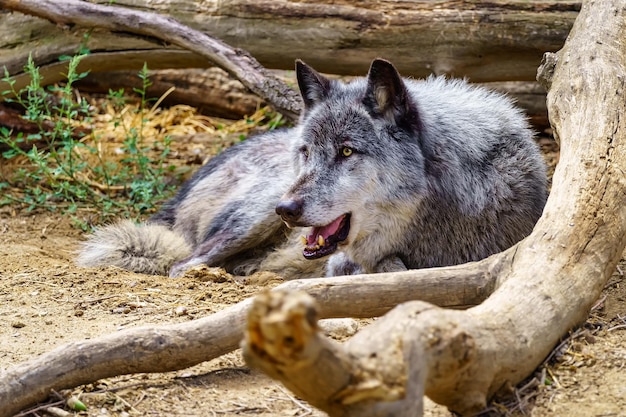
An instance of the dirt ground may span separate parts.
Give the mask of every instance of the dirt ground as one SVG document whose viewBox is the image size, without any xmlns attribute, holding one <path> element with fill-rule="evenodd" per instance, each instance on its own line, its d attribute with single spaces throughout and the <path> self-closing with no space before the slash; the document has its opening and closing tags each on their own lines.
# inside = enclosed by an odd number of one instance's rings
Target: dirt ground
<svg viewBox="0 0 626 417">
<path fill-rule="evenodd" d="M 214 282 L 197 279 L 172 279 L 131 273 L 116 269 L 86 269 L 76 267 L 73 262 L 74 253 L 83 237 L 81 232 L 71 226 L 70 220 L 50 213 L 16 213 L 6 207 L 0 213 L 0 371 L 70 342 L 99 336 L 138 326 L 184 322 L 206 316 L 248 297 L 275 283 L 243 285 L 233 281 Z M 517 389 L 510 398 L 501 399 L 480 415 L 499 416 L 548 416 L 575 417 L 626 416 L 626 282 L 622 271 L 626 270 L 623 259 L 585 325 L 575 330 L 555 351 L 551 359 Z M 89 409 L 79 415 L 99 416 L 325 416 L 293 396 L 279 384 L 245 366 L 241 353 L 237 351 L 185 370 L 161 374 L 128 375 L 99 381 L 69 391 L 79 395 Z M 426 416 L 451 416 L 444 408 L 428 403 Z M 45 415 L 39 403 L 38 409 L 24 411 L 20 416 Z M 53 395 L 47 404 L 59 401 Z"/>
</svg>

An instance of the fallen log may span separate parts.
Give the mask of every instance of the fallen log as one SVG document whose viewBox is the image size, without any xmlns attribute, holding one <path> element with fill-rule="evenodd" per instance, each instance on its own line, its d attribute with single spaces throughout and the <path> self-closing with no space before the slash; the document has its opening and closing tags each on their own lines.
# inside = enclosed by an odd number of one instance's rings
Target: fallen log
<svg viewBox="0 0 626 417">
<path fill-rule="evenodd" d="M 467 414 L 483 406 L 487 397 L 531 372 L 565 331 L 583 320 L 616 264 L 626 244 L 626 132 L 620 117 L 625 109 L 623 77 L 626 52 L 618 41 L 624 38 L 624 3 L 617 0 L 587 1 L 566 46 L 558 55 L 554 81 L 548 97 L 552 122 L 562 147 L 561 161 L 555 174 L 553 190 L 543 215 L 531 236 L 511 249 L 480 262 L 454 267 L 400 273 L 289 282 L 280 289 L 306 289 L 321 305 L 320 317 L 370 316 L 383 314 L 401 302 L 420 299 L 444 306 L 466 307 L 480 302 L 497 286 L 498 290 L 482 304 L 465 312 L 443 310 L 422 304 L 407 304 L 393 313 L 398 320 L 389 329 L 401 328 L 402 332 L 384 330 L 392 338 L 403 332 L 408 347 L 389 363 L 400 365 L 385 376 L 379 390 L 362 390 L 366 385 L 349 386 L 341 397 L 343 408 L 368 410 L 377 400 L 391 398 L 404 403 L 395 405 L 405 410 L 420 401 L 419 380 L 425 377 L 425 393 L 454 410 Z M 0 416 L 8 416 L 47 396 L 51 388 L 60 389 L 119 374 L 137 372 L 161 372 L 186 367 L 236 349 L 251 304 L 249 300 L 203 319 L 181 325 L 138 329 L 135 339 L 131 330 L 64 346 L 0 373 Z M 411 360 L 420 354 L 419 348 L 411 349 L 411 340 L 423 340 L 430 346 L 425 357 L 442 366 L 437 373 L 423 374 L 419 363 Z M 410 385 L 397 383 L 403 363 L 411 371 L 404 374 Z M 419 319 L 403 328 L 406 309 Z M 363 343 L 363 351 L 353 351 L 357 357 L 373 345 Z M 375 370 L 381 360 L 374 358 L 370 368 Z M 419 333 L 432 322 L 430 333 Z M 384 381 L 392 381 L 391 391 L 385 388 Z M 315 403 L 324 408 L 323 399 Z M 350 362 L 344 369 L 353 370 Z"/>
<path fill-rule="evenodd" d="M 149 97 L 159 97 L 174 86 L 175 90 L 165 98 L 164 104 L 173 104 L 184 103 L 198 108 L 200 112 L 208 115 L 236 119 L 252 114 L 265 103 L 261 98 L 247 90 L 243 84 L 229 76 L 226 72 L 216 67 L 205 69 L 198 68 L 157 70 L 149 71 L 151 84 L 147 91 Z M 549 127 L 546 104 L 546 93 L 544 89 L 536 82 L 492 82 L 483 84 L 488 88 L 505 93 L 514 98 L 518 106 L 524 109 L 534 127 L 540 131 Z M 141 87 L 141 81 L 137 76 L 135 71 L 114 71 L 94 73 L 74 84 L 81 92 L 107 93 L 109 89 L 118 90 L 123 88 L 127 91 Z M 283 79 L 290 85 L 296 85 L 294 72 L 276 71 L 279 78 Z"/>
<path fill-rule="evenodd" d="M 203 114 L 230 119 L 238 119 L 252 114 L 266 103 L 257 95 L 252 93 L 240 82 L 228 76 L 226 72 L 217 67 L 212 67 L 207 69 L 194 68 L 184 69 L 169 69 L 148 71 L 151 85 L 146 90 L 147 97 L 158 98 L 167 92 L 169 93 L 162 102 L 165 106 L 183 103 L 195 107 Z M 141 87 L 142 82 L 135 71 L 113 71 L 107 72 L 93 73 L 74 84 L 81 92 L 100 93 L 107 93 L 110 89 L 116 91 L 124 89 L 128 94 Z M 174 90 L 170 91 L 173 86 Z"/>
<path fill-rule="evenodd" d="M 296 119 L 301 107 L 299 96 L 280 80 L 267 73 L 252 56 L 204 34 L 212 33 L 257 53 L 268 67 L 292 69 L 295 58 L 303 58 L 326 72 L 346 75 L 364 72 L 372 58 L 379 56 L 393 56 L 398 68 L 406 75 L 423 76 L 433 73 L 466 76 L 473 81 L 526 80 L 533 74 L 542 52 L 560 47 L 579 8 L 579 1 L 559 1 L 511 2 L 498 5 L 466 2 L 459 4 L 434 5 L 391 2 L 361 2 L 357 5 L 341 6 L 324 3 L 293 3 L 275 0 L 260 3 L 234 2 L 225 7 L 220 1 L 191 15 L 179 11 L 175 17 L 201 30 L 194 30 L 164 16 L 140 10 L 170 11 L 169 1 L 145 4 L 143 0 L 128 3 L 135 9 L 106 5 L 100 5 L 74 0 L 59 3 L 52 0 L 0 0 L 0 7 L 41 17 L 51 22 L 18 13 L 0 12 L 0 58 L 18 90 L 28 83 L 29 75 L 23 72 L 24 62 L 32 56 L 46 84 L 62 81 L 67 65 L 57 60 L 59 56 L 72 54 L 86 46 L 91 52 L 82 59 L 79 71 L 104 72 L 127 69 L 139 70 L 145 61 L 150 69 L 220 66 L 255 94 L 292 120 Z M 322 22 L 340 32 L 343 26 L 358 41 L 347 50 L 340 46 L 325 45 L 315 37 L 319 30 L 298 30 L 299 36 L 284 37 L 284 25 L 302 27 L 302 22 L 317 27 L 322 9 L 328 11 Z M 216 116 L 232 109 L 241 112 L 227 96 L 224 100 L 219 88 L 212 94 L 199 96 L 214 100 L 192 98 L 196 90 L 180 91 L 176 95 L 188 102 L 200 101 L 216 110 Z M 538 101 L 522 100 L 533 122 L 543 127 L 545 116 L 541 96 Z M 262 40 L 269 38 L 277 42 L 280 38 L 281 48 L 268 48 Z M 236 90 L 232 93 L 245 100 L 247 110 L 253 100 Z M 175 10 L 193 10 L 197 5 L 184 2 L 187 7 L 177 6 Z M 526 98 L 537 95 L 519 91 L 512 94 Z M 0 80 L 0 92 L 8 89 L 7 83 Z M 342 60 L 334 59 L 337 48 L 341 49 Z M 501 16 L 499 22 L 492 21 L 495 15 Z M 528 53 L 528 45 L 533 45 L 533 53 Z M 358 28 L 353 28 L 355 20 L 361 23 Z M 206 19 L 199 19 L 197 13 L 206 15 Z M 244 35 L 236 28 L 246 27 Z M 285 42 L 296 43 L 286 49 Z"/>
<path fill-rule="evenodd" d="M 626 243 L 626 126 L 622 116 L 626 110 L 626 85 L 624 78 L 626 51 L 622 41 L 626 35 L 626 6 L 623 0 L 589 0 L 584 2 L 581 12 L 563 49 L 555 55 L 549 55 L 539 75 L 548 87 L 548 109 L 556 137 L 560 139 L 561 159 L 554 175 L 552 191 L 542 216 L 531 235 L 508 251 L 494 256 L 507 264 L 500 271 L 495 292 L 481 304 L 465 311 L 454 311 L 418 301 L 402 304 L 342 345 L 332 342 L 317 331 L 314 302 L 305 294 L 274 293 L 257 297 L 248 317 L 244 354 L 248 363 L 280 381 L 297 395 L 332 416 L 421 416 L 423 394 L 461 415 L 473 415 L 483 409 L 491 396 L 522 381 L 542 362 L 561 337 L 584 320 L 614 270 Z"/>
<path fill-rule="evenodd" d="M 562 45 L 580 7 L 580 1 L 550 0 L 484 2 L 480 0 L 433 2 L 378 0 L 339 3 L 329 0 L 300 2 L 281 0 L 248 1 L 240 0 L 225 2 L 210 0 L 199 2 L 192 0 L 117 0 L 113 6 L 103 0 L 99 17 L 78 19 L 76 11 L 99 6 L 81 1 L 27 0 L 1 0 L 0 7 L 46 18 L 54 23 L 16 13 L 0 13 L 0 60 L 12 74 L 19 74 L 30 53 L 38 66 L 45 66 L 56 63 L 59 56 L 71 54 L 80 48 L 85 32 L 92 34 L 86 44 L 92 54 L 86 60 L 92 71 L 123 69 L 139 70 L 144 61 L 153 69 L 168 68 L 207 67 L 207 61 L 194 50 L 171 40 L 167 32 L 138 32 L 122 26 L 112 27 L 107 23 L 121 15 L 119 9 L 139 13 L 150 11 L 170 16 L 198 31 L 218 38 L 235 47 L 247 50 L 265 67 L 291 70 L 295 59 L 300 58 L 324 73 L 356 75 L 365 73 L 373 57 L 390 58 L 402 74 L 421 77 L 433 73 L 468 77 L 475 82 L 522 80 L 534 80 L 535 70 L 544 52 L 558 50 Z M 60 10 L 65 17 L 50 18 L 45 10 Z M 52 68 L 46 72 L 52 78 L 61 71 Z"/>
</svg>

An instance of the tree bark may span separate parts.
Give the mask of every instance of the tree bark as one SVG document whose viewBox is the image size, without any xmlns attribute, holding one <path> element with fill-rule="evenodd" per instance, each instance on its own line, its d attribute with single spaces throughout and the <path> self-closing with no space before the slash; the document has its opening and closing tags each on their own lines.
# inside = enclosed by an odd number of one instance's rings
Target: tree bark
<svg viewBox="0 0 626 417">
<path fill-rule="evenodd" d="M 422 394 L 462 415 L 472 415 L 485 407 L 487 399 L 499 391 L 523 380 L 540 364 L 562 335 L 585 319 L 614 269 L 626 244 L 626 125 L 622 116 L 626 112 L 625 89 L 626 49 L 622 42 L 626 35 L 626 2 L 622 0 L 589 0 L 584 2 L 581 12 L 563 49 L 557 55 L 549 55 L 540 72 L 549 88 L 548 107 L 555 133 L 561 142 L 561 159 L 554 176 L 554 185 L 543 215 L 531 235 L 509 251 L 495 256 L 507 264 L 498 277 L 498 288 L 485 302 L 465 311 L 446 310 L 418 301 L 402 304 L 342 345 L 332 343 L 316 331 L 313 303 L 301 294 L 274 294 L 258 297 L 250 311 L 243 353 L 249 363 L 282 382 L 299 396 L 333 416 L 419 416 Z"/>
<path fill-rule="evenodd" d="M 560 0 L 511 0 L 496 2 L 477 0 L 424 1 L 368 0 L 358 2 L 265 0 L 261 1 L 235 0 L 224 2 L 216 0 L 197 1 L 193 0 L 117 0 L 114 6 L 102 6 L 103 10 L 152 11 L 173 17 L 183 24 L 249 52 L 265 67 L 292 70 L 295 58 L 301 58 L 321 72 L 361 76 L 375 57 L 390 59 L 400 72 L 408 76 L 422 77 L 432 73 L 468 77 L 475 82 L 522 80 L 532 80 L 543 53 L 557 50 L 561 47 L 580 7 L 580 1 Z M 77 17 L 73 3 L 83 3 L 82 10 L 90 3 L 72 1 L 36 0 L 1 0 L 0 7 L 45 17 L 55 23 L 15 13 L 0 13 L 0 59 L 12 74 L 19 74 L 30 53 L 40 67 L 55 63 L 60 55 L 74 53 L 79 47 L 87 28 L 103 28 L 111 31 L 93 30 L 87 44 L 92 53 L 88 60 L 92 70 L 130 69 L 138 70 L 145 60 L 150 68 L 205 67 L 208 63 L 197 51 L 169 40 L 167 33 L 131 31 L 127 28 L 106 26 L 98 22 L 108 22 L 117 17 L 106 12 L 88 22 Z M 65 18 L 50 19 L 43 11 L 57 8 L 65 14 Z M 108 0 L 96 3 L 109 4 Z"/>
<path fill-rule="evenodd" d="M 206 35 L 210 33 L 251 50 L 269 67 L 291 69 L 295 58 L 302 57 L 319 70 L 342 75 L 363 75 L 373 57 L 389 56 L 405 76 L 424 76 L 432 73 L 468 76 L 472 81 L 527 80 L 533 75 L 542 52 L 560 47 L 579 8 L 579 2 L 562 0 L 523 2 L 511 1 L 498 5 L 476 1 L 470 2 L 414 3 L 366 1 L 355 5 L 336 5 L 332 2 L 296 3 L 280 0 L 250 3 L 246 1 L 199 3 L 179 0 L 173 9 L 170 0 L 155 4 L 146 0 L 119 2 L 135 9 L 106 5 L 102 6 L 75 0 L 56 2 L 52 0 L 0 0 L 0 7 L 42 17 L 50 22 L 34 17 L 0 11 L 0 58 L 19 90 L 28 82 L 29 76 L 22 71 L 29 54 L 33 58 L 46 84 L 62 81 L 66 67 L 57 57 L 75 53 L 82 45 L 91 49 L 78 70 L 95 73 L 130 69 L 137 72 L 145 61 L 151 69 L 205 67 L 217 64 L 241 82 L 248 89 L 294 121 L 301 110 L 300 99 L 292 90 L 269 74 L 251 56 Z M 232 92 L 228 97 L 210 83 L 206 87 L 212 94 L 195 95 L 196 90 L 182 88 L 171 96 L 209 109 L 219 116 L 248 114 L 255 100 L 245 93 Z M 521 103 L 537 127 L 544 127 L 546 118 L 542 95 L 537 96 L 532 85 L 509 85 L 513 97 L 522 96 Z M 177 11 L 171 15 L 199 30 L 191 29 L 163 16 L 135 10 L 154 10 L 167 14 L 172 9 Z M 196 71 L 196 78 L 185 76 L 177 81 L 191 87 L 203 78 Z M 241 105 L 233 103 L 233 94 L 242 99 Z M 8 89 L 7 82 L 0 82 L 0 92 Z M 165 91 L 156 84 L 154 91 Z M 210 74 L 208 80 L 213 81 L 216 74 Z M 341 52 L 341 61 L 335 58 Z"/>
</svg>

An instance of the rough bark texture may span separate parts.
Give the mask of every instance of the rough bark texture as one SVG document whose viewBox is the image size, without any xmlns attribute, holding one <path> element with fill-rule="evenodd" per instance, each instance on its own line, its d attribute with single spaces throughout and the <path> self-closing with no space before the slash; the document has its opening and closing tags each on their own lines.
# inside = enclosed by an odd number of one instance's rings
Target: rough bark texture
<svg viewBox="0 0 626 417">
<path fill-rule="evenodd" d="M 197 108 L 201 113 L 213 116 L 236 119 L 252 114 L 265 103 L 258 95 L 252 93 L 240 82 L 228 76 L 226 72 L 217 67 L 205 69 L 196 68 L 186 69 L 174 69 L 154 70 L 149 72 L 151 85 L 147 90 L 147 96 L 152 97 L 160 97 L 172 87 L 176 88 L 164 99 L 163 104 L 176 104 L 183 103 Z M 137 76 L 137 71 L 112 71 L 110 72 L 94 73 L 76 83 L 76 87 L 82 92 L 93 92 L 106 93 L 109 89 L 118 90 L 122 88 L 129 92 L 141 87 L 141 81 Z"/>
<path fill-rule="evenodd" d="M 31 54 L 47 84 L 62 80 L 66 65 L 58 61 L 58 56 L 74 54 L 85 40 L 83 34 L 90 33 L 86 44 L 92 53 L 84 58 L 80 70 L 95 73 L 130 69 L 136 72 L 146 61 L 151 69 L 205 67 L 217 64 L 244 84 L 243 92 L 224 95 L 214 72 L 205 77 L 200 72 L 180 76 L 178 83 L 185 85 L 170 97 L 203 107 L 216 115 L 234 117 L 249 113 L 255 99 L 245 92 L 246 88 L 294 121 L 301 108 L 299 97 L 289 88 L 266 72 L 250 55 L 205 35 L 210 34 L 249 50 L 270 68 L 293 69 L 294 58 L 303 58 L 319 70 L 337 74 L 364 74 L 373 57 L 389 57 L 405 76 L 425 76 L 432 73 L 445 73 L 469 77 L 472 81 L 527 80 L 531 78 L 542 53 L 560 47 L 579 8 L 579 1 L 509 1 L 499 4 L 480 2 L 413 2 L 367 1 L 354 4 L 327 1 L 304 3 L 275 0 L 255 2 L 176 1 L 176 7 L 172 7 L 172 0 L 155 3 L 144 0 L 130 0 L 102 6 L 75 0 L 56 2 L 52 0 L 0 0 L 0 7 L 35 15 L 48 20 L 0 10 L 0 60 L 14 78 L 18 90 L 29 81 L 22 67 Z M 506 86 L 527 111 L 536 127 L 545 127 L 546 115 L 542 97 L 531 84 Z M 198 95 L 193 87 L 204 80 L 208 81 L 205 91 L 213 93 Z M 153 89 L 156 94 L 166 91 L 157 81 Z M 0 81 L 0 92 L 7 89 L 6 83 Z M 167 17 L 168 13 L 190 28 Z M 243 99 L 233 102 L 233 94 Z"/>
<path fill-rule="evenodd" d="M 364 74 L 373 58 L 383 57 L 392 61 L 403 74 L 421 77 L 434 72 L 465 76 L 476 82 L 519 80 L 533 80 L 536 68 L 544 52 L 558 50 L 562 45 L 580 7 L 580 1 L 558 0 L 510 0 L 497 2 L 477 0 L 422 1 L 368 0 L 356 2 L 325 0 L 308 1 L 266 0 L 260 1 L 236 0 L 225 2 L 214 0 L 117 0 L 109 10 L 126 7 L 131 11 L 152 11 L 171 16 L 186 25 L 248 51 L 267 68 L 292 69 L 294 60 L 299 57 L 322 72 L 351 75 Z M 4 12 L 0 14 L 0 61 L 14 74 L 20 72 L 30 52 L 38 65 L 53 64 L 61 54 L 71 54 L 79 47 L 86 27 L 110 29 L 114 32 L 92 31 L 88 45 L 92 52 L 90 67 L 94 69 L 138 69 L 145 60 L 151 68 L 207 66 L 206 60 L 190 47 L 188 51 L 175 50 L 182 44 L 164 45 L 161 41 L 168 37 L 167 33 L 143 32 L 141 36 L 125 27 L 106 27 L 96 22 L 108 22 L 117 17 L 105 12 L 85 25 L 85 20 L 70 18 L 53 20 L 57 25 L 37 18 Z M 1 0 L 0 7 L 28 12 L 29 8 L 59 10 L 71 17 L 75 1 L 35 0 Z M 97 1 L 106 6 L 108 0 Z"/>
<path fill-rule="evenodd" d="M 564 48 L 546 62 L 557 62 L 554 68 L 542 67 L 540 74 L 553 74 L 548 95 L 548 108 L 555 132 L 561 143 L 561 159 L 554 176 L 554 185 L 543 215 L 532 234 L 509 251 L 498 255 L 506 264 L 498 278 L 498 288 L 485 302 L 466 311 L 445 310 L 419 301 L 402 304 L 342 346 L 331 343 L 315 331 L 312 303 L 298 294 L 258 297 L 249 316 L 244 352 L 249 363 L 281 381 L 298 395 L 334 416 L 421 416 L 419 397 L 423 394 L 463 415 L 473 415 L 484 407 L 488 398 L 500 390 L 519 382 L 531 373 L 567 331 L 584 320 L 614 269 L 626 244 L 626 125 L 622 116 L 626 111 L 625 90 L 626 50 L 622 42 L 626 34 L 626 3 L 622 0 L 591 0 L 585 2 Z"/>
</svg>

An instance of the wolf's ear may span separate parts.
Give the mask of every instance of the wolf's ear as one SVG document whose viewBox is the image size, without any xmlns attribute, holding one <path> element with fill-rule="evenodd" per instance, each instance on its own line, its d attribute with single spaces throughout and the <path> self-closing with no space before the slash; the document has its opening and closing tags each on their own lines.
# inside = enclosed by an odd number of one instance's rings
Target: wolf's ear
<svg viewBox="0 0 626 417">
<path fill-rule="evenodd" d="M 296 62 L 296 72 L 298 84 L 305 106 L 305 110 L 310 108 L 317 103 L 327 98 L 331 87 L 331 81 L 320 74 L 302 61 L 298 59 Z"/>
<path fill-rule="evenodd" d="M 419 129 L 419 118 L 417 109 L 410 98 L 405 84 L 395 67 L 388 61 L 381 59 L 376 59 L 371 64 L 367 78 L 367 86 L 365 96 L 363 102 L 370 110 L 373 114 L 381 116 L 390 121 L 402 127 L 407 128 L 412 130 Z"/>
</svg>

